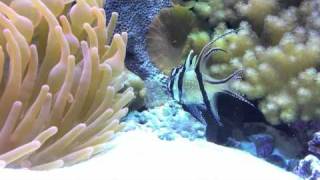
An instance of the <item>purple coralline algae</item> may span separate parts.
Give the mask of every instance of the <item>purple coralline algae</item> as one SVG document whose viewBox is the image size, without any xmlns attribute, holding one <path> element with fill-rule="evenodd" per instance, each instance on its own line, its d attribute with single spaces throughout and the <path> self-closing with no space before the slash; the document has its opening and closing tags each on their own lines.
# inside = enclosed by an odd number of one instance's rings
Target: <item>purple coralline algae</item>
<svg viewBox="0 0 320 180">
<path fill-rule="evenodd" d="M 258 135 L 253 135 L 248 138 L 255 144 L 256 149 L 256 153 L 258 157 L 267 157 L 271 155 L 273 151 L 274 147 L 274 140 L 272 136 L 268 134 L 256 134 Z"/>
<path fill-rule="evenodd" d="M 304 158 L 304 159 L 300 161 L 298 165 L 294 170 L 295 173 L 301 177 L 307 180 L 316 180 L 320 179 L 320 162 L 318 158 L 312 155 L 309 155 Z"/>
<path fill-rule="evenodd" d="M 308 150 L 313 153 L 319 157 L 320 155 L 320 131 L 319 131 L 315 133 L 314 134 L 312 140 L 311 139 L 308 143 Z"/>
</svg>

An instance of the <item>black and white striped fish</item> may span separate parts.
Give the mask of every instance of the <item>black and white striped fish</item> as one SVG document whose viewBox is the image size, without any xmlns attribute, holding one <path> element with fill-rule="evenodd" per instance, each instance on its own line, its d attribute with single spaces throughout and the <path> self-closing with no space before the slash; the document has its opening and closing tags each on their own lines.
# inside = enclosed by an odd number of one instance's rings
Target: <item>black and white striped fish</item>
<svg viewBox="0 0 320 180">
<path fill-rule="evenodd" d="M 233 73 L 225 79 L 219 80 L 210 77 L 201 72 L 201 67 L 205 64 L 204 62 L 214 53 L 218 51 L 226 52 L 222 49 L 218 48 L 211 48 L 212 44 L 219 39 L 227 35 L 237 31 L 230 31 L 216 38 L 205 46 L 200 53 L 199 56 L 195 55 L 191 50 L 188 56 L 183 65 L 173 69 L 169 78 L 168 89 L 173 98 L 181 104 L 184 109 L 197 119 L 208 126 L 213 123 L 219 127 L 223 127 L 223 124 L 219 116 L 217 106 L 217 96 L 222 93 L 229 95 L 250 105 L 250 106 L 254 106 L 252 104 L 236 92 L 229 87 L 232 81 L 240 79 L 242 74 L 243 70 L 239 70 Z"/>
</svg>

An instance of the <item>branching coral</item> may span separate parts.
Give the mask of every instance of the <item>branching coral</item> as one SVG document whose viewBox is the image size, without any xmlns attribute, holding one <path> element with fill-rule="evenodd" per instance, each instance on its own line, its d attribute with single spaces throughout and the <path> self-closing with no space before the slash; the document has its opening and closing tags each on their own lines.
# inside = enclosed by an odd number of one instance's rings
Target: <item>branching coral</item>
<svg viewBox="0 0 320 180">
<path fill-rule="evenodd" d="M 307 1 L 287 1 L 281 0 L 263 1 L 259 0 L 237 1 L 230 0 L 221 2 L 217 0 L 205 0 L 195 1 L 192 0 L 188 1 L 175 1 L 186 7 L 197 15 L 197 21 L 200 21 L 194 31 L 190 32 L 187 36 L 187 41 L 181 49 L 185 49 L 186 52 L 191 49 L 202 49 L 202 42 L 206 42 L 229 29 L 242 28 L 238 33 L 229 35 L 217 41 L 214 45 L 227 51 L 227 53 L 218 53 L 209 60 L 207 66 L 208 74 L 216 78 L 223 78 L 235 70 L 241 68 L 245 69 L 245 74 L 244 81 L 235 83 L 234 87 L 238 89 L 253 100 L 257 100 L 261 111 L 263 112 L 269 122 L 273 124 L 288 123 L 298 120 L 311 121 L 309 120 L 319 119 L 320 111 L 319 107 L 320 101 L 318 93 L 318 72 L 320 53 L 319 49 L 320 43 L 319 22 L 317 18 L 320 13 L 319 5 L 319 1 L 315 0 Z M 200 5 L 219 9 L 219 11 L 209 13 L 199 12 L 197 11 L 208 9 L 195 8 Z M 225 15 L 231 12 L 236 16 L 231 17 Z M 220 11 L 223 16 L 215 14 Z M 212 3 L 217 5 L 214 7 L 210 6 Z"/>
<path fill-rule="evenodd" d="M 15 167 L 24 167 L 39 170 L 67 166 L 89 158 L 103 150 L 106 144 L 121 127 L 119 120 L 129 111 L 125 106 L 133 99 L 134 95 L 132 87 L 122 91 L 126 76 L 124 72 L 124 61 L 126 50 L 127 37 L 126 33 L 112 35 L 117 18 L 117 13 L 113 13 L 109 23 L 106 28 L 106 17 L 102 8 L 104 1 L 100 0 L 79 0 L 75 2 L 62 0 L 27 0 L 23 1 L 13 0 L 6 3 L 0 2 L 0 156 L 0 166 Z"/>
<path fill-rule="evenodd" d="M 297 21 L 307 17 L 300 15 L 303 7 L 310 2 L 304 2 L 300 7 L 290 7 L 279 12 L 278 15 L 264 15 L 264 25 L 260 27 L 262 34 L 257 33 L 248 26 L 244 26 L 237 36 L 237 38 L 227 37 L 217 42 L 216 46 L 220 47 L 228 51 L 228 55 L 219 55 L 214 57 L 210 71 L 213 76 L 220 76 L 222 77 L 238 68 L 245 68 L 245 80 L 234 86 L 240 90 L 252 99 L 260 99 L 259 104 L 260 108 L 265 115 L 268 121 L 273 124 L 286 123 L 290 123 L 299 119 L 307 121 L 315 119 L 319 119 L 320 112 L 318 107 L 320 102 L 318 96 L 318 73 L 316 68 L 319 64 L 320 53 L 319 48 L 319 35 L 310 28 L 303 28 L 305 21 Z"/>
<path fill-rule="evenodd" d="M 237 5 L 239 10 L 241 14 L 247 17 L 248 17 L 255 26 L 259 26 L 261 27 L 266 16 L 271 14 L 275 12 L 279 6 L 277 0 L 271 0 L 267 1 L 259 0 L 249 0 L 247 4 L 241 2 Z"/>
<path fill-rule="evenodd" d="M 214 27 L 218 24 L 222 22 L 226 22 L 232 24 L 239 22 L 240 17 L 235 5 L 240 1 L 238 0 L 173 0 L 174 3 L 182 5 L 185 7 L 188 7 L 191 11 L 195 13 L 200 24 L 205 27 Z"/>
</svg>

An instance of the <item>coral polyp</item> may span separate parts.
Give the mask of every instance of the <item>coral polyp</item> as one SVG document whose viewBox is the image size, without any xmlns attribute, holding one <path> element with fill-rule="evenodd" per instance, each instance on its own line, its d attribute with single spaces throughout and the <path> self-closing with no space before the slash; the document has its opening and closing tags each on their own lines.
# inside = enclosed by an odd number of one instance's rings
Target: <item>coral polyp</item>
<svg viewBox="0 0 320 180">
<path fill-rule="evenodd" d="M 40 170 L 68 166 L 89 158 L 105 149 L 106 143 L 112 139 L 114 134 L 121 129 L 120 119 L 126 115 L 128 111 L 127 105 L 134 97 L 133 88 L 123 89 L 126 78 L 124 63 L 127 40 L 127 33 L 113 35 L 118 13 L 113 13 L 106 28 L 106 16 L 103 9 L 104 1 L 99 0 L 89 1 L 84 0 L 70 1 L 58 0 L 52 1 L 42 0 L 28 0 L 24 1 L 15 0 L 4 3 L 0 2 L 0 152 L 0 167 L 20 167 Z"/>
</svg>

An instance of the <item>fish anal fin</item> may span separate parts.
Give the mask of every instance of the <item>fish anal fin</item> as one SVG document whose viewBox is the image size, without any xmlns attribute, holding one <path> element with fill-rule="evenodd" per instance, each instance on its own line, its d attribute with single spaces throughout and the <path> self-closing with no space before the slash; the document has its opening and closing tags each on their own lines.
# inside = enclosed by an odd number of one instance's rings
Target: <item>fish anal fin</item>
<svg viewBox="0 0 320 180">
<path fill-rule="evenodd" d="M 233 97 L 241 101 L 246 103 L 255 108 L 256 108 L 253 104 L 242 96 L 238 91 L 234 90 L 228 90 L 224 91 L 224 93 Z"/>
<path fill-rule="evenodd" d="M 182 105 L 184 110 L 188 112 L 195 118 L 202 123 L 202 124 L 207 125 L 206 119 L 205 118 L 204 113 L 206 110 L 206 106 L 203 104 L 189 104 L 185 105 L 186 104 Z"/>
<path fill-rule="evenodd" d="M 241 80 L 245 70 L 241 69 L 236 71 L 231 75 L 228 77 L 231 77 L 227 80 L 226 85 L 224 88 L 224 93 L 225 93 L 246 103 L 254 107 L 256 107 L 253 104 L 243 97 L 244 96 L 241 92 L 236 90 L 232 88 L 233 83 L 237 81 Z"/>
</svg>

